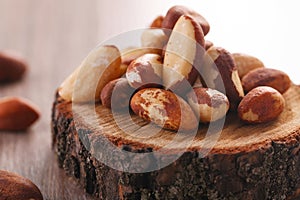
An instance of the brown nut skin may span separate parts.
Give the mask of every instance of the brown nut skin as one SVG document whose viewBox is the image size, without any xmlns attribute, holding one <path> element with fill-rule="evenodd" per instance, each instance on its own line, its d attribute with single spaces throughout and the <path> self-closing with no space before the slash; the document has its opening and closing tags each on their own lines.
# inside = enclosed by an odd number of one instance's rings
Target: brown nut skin
<svg viewBox="0 0 300 200">
<path fill-rule="evenodd" d="M 279 70 L 268 68 L 259 68 L 251 71 L 242 78 L 242 84 L 245 91 L 246 92 L 247 92 L 258 86 L 269 86 L 277 90 L 282 94 L 287 91 L 290 87 L 291 85 L 291 81 L 288 75 L 285 73 Z"/>
<path fill-rule="evenodd" d="M 0 100 L 0 130 L 11 131 L 23 131 L 27 129 L 35 122 L 36 122 L 40 115 L 40 113 L 36 106 L 34 105 L 30 102 L 28 100 L 16 97 L 7 97 Z"/>
<path fill-rule="evenodd" d="M 174 92 L 182 96 L 186 94 L 191 88 L 197 77 L 198 76 L 197 65 L 202 62 L 202 60 L 204 53 L 204 36 L 201 28 L 199 24 L 195 21 L 193 17 L 189 16 L 183 15 L 177 21 L 171 34 L 168 42 L 166 48 L 165 52 L 163 66 L 164 64 L 163 73 L 163 84 L 166 89 Z"/>
<path fill-rule="evenodd" d="M 136 114 L 142 118 L 147 121 L 151 121 L 163 128 L 175 131 L 179 130 L 182 131 L 190 131 L 195 130 L 198 126 L 198 121 L 190 106 L 180 97 L 169 91 L 161 89 L 155 88 L 147 88 L 139 91 L 132 97 L 130 104 L 131 108 Z"/>
<path fill-rule="evenodd" d="M 7 83 L 17 81 L 21 79 L 24 75 L 28 68 L 28 67 L 27 63 L 23 57 L 16 52 L 10 51 L 1 51 L 0 54 L 0 83 Z"/>
<path fill-rule="evenodd" d="M 204 44 L 205 50 L 207 50 L 214 45 L 213 42 L 206 40 L 205 41 L 205 46 Z"/>
<path fill-rule="evenodd" d="M 154 19 L 150 25 L 150 28 L 162 28 L 162 23 L 164 19 L 164 16 L 160 15 L 158 16 Z"/>
<path fill-rule="evenodd" d="M 114 110 L 121 110 L 127 108 L 129 108 L 130 99 L 133 93 L 134 93 L 134 89 L 129 85 L 127 79 L 125 78 L 120 78 L 109 82 L 103 89 L 100 96 L 102 105 L 108 108 L 112 108 L 112 106 Z"/>
<path fill-rule="evenodd" d="M 230 53 L 223 48 L 213 46 L 207 50 L 205 59 L 205 63 L 200 70 L 200 73 L 206 87 L 210 88 L 215 89 L 224 93 L 225 93 L 228 98 L 230 103 L 230 109 L 235 111 L 239 103 L 244 96 L 244 92 L 243 90 L 241 81 L 239 77 L 238 72 L 232 57 Z M 225 88 L 225 92 L 224 91 Z"/>
<path fill-rule="evenodd" d="M 193 10 L 181 5 L 177 5 L 172 7 L 171 7 L 168 11 L 163 21 L 162 22 L 162 28 L 169 29 L 173 29 L 178 19 L 183 15 L 191 15 L 195 20 L 201 27 L 203 31 L 204 35 L 205 35 L 209 32 L 210 28 L 210 26 L 206 19 L 201 15 Z"/>
<path fill-rule="evenodd" d="M 160 55 L 156 54 L 144 54 L 144 55 L 138 58 L 131 62 L 127 69 L 126 73 L 126 77 L 130 86 L 136 89 L 140 88 L 151 87 L 161 87 L 162 83 L 162 59 Z"/>
<path fill-rule="evenodd" d="M 222 93 L 216 90 L 215 90 L 208 88 L 195 87 L 191 92 L 187 94 L 188 103 L 199 118 L 200 122 L 207 123 L 215 121 L 220 119 L 224 117 L 229 109 L 229 102 L 227 96 Z"/>
<path fill-rule="evenodd" d="M 281 114 L 284 109 L 285 101 L 282 95 L 276 90 L 270 87 L 266 86 L 261 86 L 255 88 L 248 93 L 243 99 L 240 103 L 238 107 L 238 114 L 241 120 L 247 123 L 253 124 L 269 122 L 277 118 Z"/>
<path fill-rule="evenodd" d="M 29 180 L 21 176 L 14 173 L 2 170 L 0 170 L 0 199 L 3 200 L 43 200 L 43 197 L 38 187 L 33 183 Z"/>
<path fill-rule="evenodd" d="M 237 67 L 240 78 L 244 77 L 246 74 L 255 69 L 259 68 L 263 68 L 264 66 L 263 62 L 257 58 L 253 56 L 242 53 L 233 53 L 231 54 L 234 60 L 236 67 Z"/>
</svg>

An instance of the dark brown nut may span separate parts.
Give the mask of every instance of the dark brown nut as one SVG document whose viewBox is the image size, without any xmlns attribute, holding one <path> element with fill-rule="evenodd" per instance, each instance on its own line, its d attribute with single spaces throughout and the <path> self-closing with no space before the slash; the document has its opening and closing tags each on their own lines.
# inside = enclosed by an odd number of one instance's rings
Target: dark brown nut
<svg viewBox="0 0 300 200">
<path fill-rule="evenodd" d="M 247 92 L 258 86 L 269 86 L 279 91 L 279 92 L 283 94 L 285 92 L 289 89 L 291 85 L 291 81 L 288 75 L 285 73 L 279 70 L 267 68 L 259 68 L 251 71 L 242 78 L 242 84 L 245 91 Z"/>
<path fill-rule="evenodd" d="M 138 58 L 131 62 L 131 63 L 128 67 L 126 73 L 126 77 L 130 86 L 137 89 L 139 88 L 152 87 L 161 87 L 162 83 L 162 59 L 160 55 L 156 54 L 144 54 L 144 55 Z"/>
<path fill-rule="evenodd" d="M 207 50 L 214 45 L 213 44 L 211 41 L 205 40 L 205 50 Z"/>
<path fill-rule="evenodd" d="M 281 114 L 284 109 L 285 101 L 282 95 L 276 90 L 270 87 L 266 86 L 261 86 L 255 88 L 248 93 L 243 99 L 240 103 L 238 109 L 238 114 L 240 118 L 245 122 L 254 124 L 258 123 L 262 123 L 271 121 L 277 118 Z"/>
<path fill-rule="evenodd" d="M 202 81 L 200 76 L 198 76 L 194 84 L 193 83 L 193 88 L 199 87 L 203 87 Z"/>
<path fill-rule="evenodd" d="M 37 108 L 37 107 L 27 100 L 15 97 L 7 97 L 0 100 L 0 130 L 13 131 L 22 131 L 27 129 L 39 118 L 40 114 L 40 113 Z"/>
<path fill-rule="evenodd" d="M 134 90 L 128 83 L 127 79 L 125 78 L 120 78 L 109 82 L 103 89 L 101 93 L 101 101 L 104 107 L 111 108 L 112 106 L 114 110 L 120 110 L 125 108 L 129 108 L 130 100 L 131 97 L 134 91 Z"/>
<path fill-rule="evenodd" d="M 0 170 L 0 199 L 3 200 L 43 200 L 43 197 L 38 187 L 28 179 L 25 178 L 21 176 L 11 172 Z"/>
<path fill-rule="evenodd" d="M 16 81 L 21 79 L 24 75 L 26 71 L 28 68 L 27 64 L 25 60 L 22 56 L 15 52 L 11 51 L 1 51 L 0 54 L 0 83 L 3 82 L 3 83 Z"/>
<path fill-rule="evenodd" d="M 161 16 L 157 16 L 152 22 L 150 26 L 150 28 L 161 28 L 162 27 L 162 23 L 164 19 L 164 16 L 160 15 Z"/>
<path fill-rule="evenodd" d="M 230 53 L 223 48 L 213 46 L 207 50 L 206 54 L 205 63 L 200 70 L 200 73 L 204 81 L 204 85 L 210 88 L 215 89 L 224 93 L 224 88 L 230 103 L 230 109 L 235 110 L 243 97 L 244 97 L 244 93 L 241 81 L 239 77 L 238 72 L 232 57 Z"/>
<path fill-rule="evenodd" d="M 177 5 L 178 6 L 174 6 L 169 9 L 162 23 L 162 28 L 169 29 L 173 29 L 178 19 L 183 15 L 191 15 L 199 25 L 201 25 L 204 35 L 205 35 L 209 32 L 210 28 L 210 26 L 206 19 L 201 15 L 193 10 L 183 6 Z"/>
<path fill-rule="evenodd" d="M 155 88 L 147 88 L 137 92 L 132 98 L 130 104 L 133 111 L 138 115 L 145 120 L 153 122 L 162 127 L 166 129 L 177 131 L 178 130 L 184 131 L 188 131 L 195 130 L 198 126 L 198 121 L 190 106 L 180 97 L 169 91 L 161 89 Z"/>
<path fill-rule="evenodd" d="M 224 117 L 229 109 L 229 102 L 226 96 L 222 93 L 216 90 L 215 90 L 208 88 L 204 88 L 196 87 L 187 95 L 188 99 L 188 102 L 195 113 L 199 116 L 200 122 L 206 123 L 215 121 L 220 119 Z"/>
<path fill-rule="evenodd" d="M 232 56 L 234 60 L 236 67 L 237 67 L 240 78 L 241 78 L 251 71 L 258 68 L 263 68 L 264 66 L 263 62 L 261 61 L 257 58 L 256 57 L 245 54 L 239 53 L 232 53 Z"/>
<path fill-rule="evenodd" d="M 195 64 L 199 63 L 203 56 L 204 50 L 203 48 L 204 44 L 204 38 L 202 30 L 198 23 L 191 17 L 183 15 L 178 20 L 174 27 L 173 31 L 168 41 L 164 57 L 163 80 L 164 85 L 167 90 L 171 90 L 179 95 L 184 94 L 189 91 L 192 87 L 187 87 L 187 83 L 193 85 L 198 75 L 198 73 L 194 65 Z"/>
</svg>

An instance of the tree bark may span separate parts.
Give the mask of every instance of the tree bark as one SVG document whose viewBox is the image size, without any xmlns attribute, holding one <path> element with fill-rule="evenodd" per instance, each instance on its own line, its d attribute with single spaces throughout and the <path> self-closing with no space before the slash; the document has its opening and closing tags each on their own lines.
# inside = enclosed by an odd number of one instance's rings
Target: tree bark
<svg viewBox="0 0 300 200">
<path fill-rule="evenodd" d="M 199 148 L 202 138 L 201 134 L 197 135 L 193 144 L 185 151 L 181 157 L 165 168 L 145 173 L 132 173 L 119 171 L 109 167 L 99 161 L 93 155 L 97 154 L 97 149 L 105 148 L 103 140 L 103 135 L 119 148 L 134 153 L 152 152 L 160 148 L 164 143 L 165 134 L 175 134 L 172 132 L 163 131 L 164 137 L 158 134 L 147 140 L 136 140 L 120 132 L 112 126 L 105 130 L 106 125 L 113 123 L 109 111 L 100 105 L 96 105 L 96 110 L 102 121 L 98 125 L 102 131 L 86 124 L 84 120 L 76 119 L 76 127 L 72 110 L 72 103 L 66 102 L 56 95 L 52 113 L 53 148 L 58 156 L 58 164 L 70 175 L 77 179 L 88 193 L 101 199 L 225 199 L 295 199 L 299 198 L 300 178 L 300 86 L 293 86 L 284 96 L 286 100 L 286 108 L 279 118 L 272 123 L 257 125 L 245 125 L 233 116 L 229 116 L 225 123 L 223 131 L 216 145 L 208 154 L 203 157 Z M 143 164 L 155 163 L 160 158 L 153 156 L 152 160 L 143 160 Z M 95 105 L 80 105 L 83 111 L 92 109 Z M 108 157 L 114 159 L 116 152 L 106 152 Z M 172 149 L 168 152 L 172 157 Z M 132 159 L 142 159 L 137 156 Z M 109 130 L 113 132 L 108 134 Z"/>
</svg>

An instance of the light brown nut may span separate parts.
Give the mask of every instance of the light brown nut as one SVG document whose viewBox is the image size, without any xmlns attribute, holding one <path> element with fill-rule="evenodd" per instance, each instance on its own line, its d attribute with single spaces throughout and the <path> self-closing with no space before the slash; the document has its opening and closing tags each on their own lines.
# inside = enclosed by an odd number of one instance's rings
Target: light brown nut
<svg viewBox="0 0 300 200">
<path fill-rule="evenodd" d="M 124 70 L 121 65 L 121 56 L 120 52 L 117 47 L 107 45 L 98 47 L 91 52 L 84 60 L 80 66 L 63 82 L 59 89 L 59 93 L 62 98 L 68 101 L 79 102 L 89 102 L 99 100 L 100 95 L 102 88 L 110 81 L 123 76 Z"/>
<path fill-rule="evenodd" d="M 160 15 L 161 16 L 157 16 L 152 22 L 150 26 L 150 28 L 161 28 L 162 27 L 162 23 L 164 19 L 164 16 Z"/>
<path fill-rule="evenodd" d="M 142 118 L 148 121 L 151 121 L 162 127 L 166 129 L 177 131 L 177 130 L 188 131 L 195 130 L 198 126 L 198 121 L 195 115 L 189 105 L 180 97 L 171 92 L 162 89 L 152 88 L 147 88 L 137 92 L 132 98 L 130 105 L 133 111 Z"/>
<path fill-rule="evenodd" d="M 291 81 L 288 75 L 285 73 L 279 70 L 267 68 L 259 68 L 251 71 L 242 78 L 242 82 L 244 90 L 247 92 L 258 86 L 269 86 L 277 90 L 282 94 L 288 90 L 291 85 Z"/>
<path fill-rule="evenodd" d="M 264 66 L 263 62 L 261 61 L 257 58 L 256 57 L 241 53 L 232 53 L 232 56 L 234 60 L 236 67 L 237 67 L 240 78 L 241 78 L 246 75 L 246 74 L 252 70 L 259 68 L 263 68 Z"/>
<path fill-rule="evenodd" d="M 162 23 L 162 28 L 169 29 L 173 29 L 178 19 L 183 15 L 191 15 L 199 25 L 201 25 L 204 35 L 205 35 L 209 32 L 210 28 L 210 26 L 206 19 L 201 15 L 193 10 L 183 6 L 177 5 L 178 6 L 174 6 L 169 9 Z"/>
<path fill-rule="evenodd" d="M 250 123 L 262 123 L 271 121 L 277 118 L 281 114 L 284 109 L 285 101 L 282 95 L 278 91 L 273 88 L 266 86 L 261 86 L 255 88 L 248 93 L 243 99 L 240 103 L 238 109 L 238 114 L 240 118 L 245 122 Z"/>
<path fill-rule="evenodd" d="M 205 40 L 205 47 L 204 45 L 205 49 L 206 50 L 207 50 L 214 45 L 211 41 Z"/>
<path fill-rule="evenodd" d="M 114 107 L 112 108 L 115 110 L 121 110 L 125 108 L 129 108 L 130 100 L 131 97 L 134 91 L 134 90 L 128 83 L 127 79 L 125 78 L 120 78 L 109 82 L 103 89 L 101 93 L 101 99 L 102 105 L 108 108 Z"/>
<path fill-rule="evenodd" d="M 220 119 L 224 117 L 229 109 L 229 102 L 226 96 L 222 93 L 216 90 L 215 90 L 208 88 L 204 88 L 196 87 L 187 95 L 188 101 L 188 102 L 195 113 L 199 116 L 200 122 L 206 123 L 215 121 Z"/>
<path fill-rule="evenodd" d="M 130 86 L 137 89 L 139 88 L 152 87 L 161 87 L 162 83 L 162 59 L 160 55 L 156 54 L 144 54 L 144 55 L 138 58 L 131 62 L 131 63 L 128 67 L 126 73 L 126 77 Z"/>
<path fill-rule="evenodd" d="M 162 50 L 164 46 L 167 42 L 168 41 L 168 37 L 167 37 L 162 29 L 148 29 L 144 30 L 141 36 L 141 46 L 147 48 L 151 48 L 158 49 Z"/>
<path fill-rule="evenodd" d="M 43 197 L 38 187 L 28 179 L 14 173 L 2 170 L 0 170 L 0 199 L 3 200 L 43 200 Z"/>
<path fill-rule="evenodd" d="M 19 80 L 23 77 L 25 73 L 28 68 L 27 64 L 25 60 L 22 56 L 15 52 L 11 51 L 1 51 L 0 54 L 0 83 L 2 82 L 6 83 L 7 82 L 11 82 Z"/>
<path fill-rule="evenodd" d="M 162 49 L 151 48 L 143 47 L 128 47 L 130 48 L 123 49 L 122 52 L 122 64 L 129 65 L 132 61 L 145 54 L 152 53 L 157 54 L 161 54 L 162 50 Z"/>
<path fill-rule="evenodd" d="M 244 91 L 243 90 L 241 81 L 239 77 L 238 72 L 232 57 L 230 53 L 223 48 L 213 46 L 207 50 L 206 54 L 205 63 L 200 70 L 200 73 L 204 81 L 204 85 L 210 88 L 215 89 L 224 93 L 224 88 L 229 101 L 231 110 L 235 110 L 240 102 L 244 95 Z"/>
<path fill-rule="evenodd" d="M 194 64 L 201 62 L 204 51 L 203 47 L 204 45 L 204 38 L 202 30 L 198 23 L 191 17 L 184 15 L 180 17 L 175 25 L 172 33 L 167 44 L 164 59 L 163 77 L 163 81 L 165 88 L 179 94 L 183 94 L 190 90 L 186 83 L 188 83 L 192 86 L 198 76 L 198 72 L 194 66 Z"/>
<path fill-rule="evenodd" d="M 36 106 L 28 100 L 16 97 L 5 97 L 0 100 L 0 130 L 13 131 L 22 131 L 27 129 L 35 122 L 36 122 L 40 115 L 40 113 Z"/>
</svg>

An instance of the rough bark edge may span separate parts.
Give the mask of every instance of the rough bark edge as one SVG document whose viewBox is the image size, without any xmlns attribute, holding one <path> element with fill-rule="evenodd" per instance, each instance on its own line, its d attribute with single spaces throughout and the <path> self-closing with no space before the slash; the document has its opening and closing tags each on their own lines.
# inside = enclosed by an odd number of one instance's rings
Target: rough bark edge
<svg viewBox="0 0 300 200">
<path fill-rule="evenodd" d="M 59 108 L 67 106 L 57 97 L 53 106 L 52 121 L 53 147 L 58 156 L 59 166 L 63 168 L 68 174 L 76 178 L 84 187 L 86 192 L 102 199 L 218 199 L 296 199 L 295 192 L 300 186 L 300 159 L 299 130 L 295 135 L 294 142 L 287 144 L 273 141 L 270 145 L 263 149 L 245 153 L 241 152 L 236 154 L 229 155 L 223 154 L 213 154 L 203 158 L 195 151 L 186 153 L 179 159 L 167 167 L 157 171 L 141 174 L 133 174 L 120 172 L 103 165 L 93 158 L 78 138 L 78 134 L 86 135 L 92 135 L 89 130 L 83 129 L 76 132 L 71 112 Z M 150 151 L 148 149 L 132 150 L 129 146 L 123 146 L 127 151 L 140 152 Z M 102 144 L 100 140 L 92 144 Z M 98 148 L 94 145 L 90 148 Z"/>
</svg>

